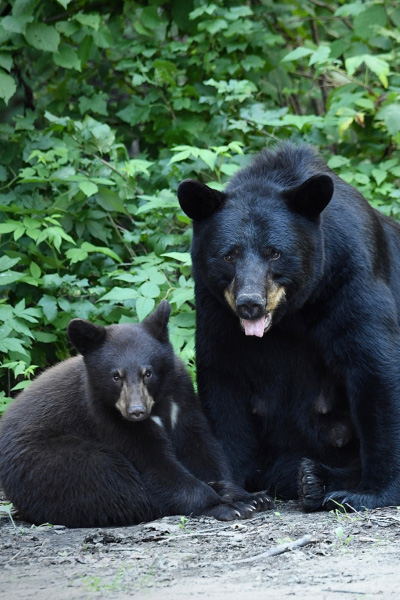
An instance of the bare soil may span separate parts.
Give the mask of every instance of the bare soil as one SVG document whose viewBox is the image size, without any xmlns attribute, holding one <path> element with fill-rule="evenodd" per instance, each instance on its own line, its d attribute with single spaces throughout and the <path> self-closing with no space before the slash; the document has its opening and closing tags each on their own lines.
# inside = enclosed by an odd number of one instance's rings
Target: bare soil
<svg viewBox="0 0 400 600">
<path fill-rule="evenodd" d="M 132 527 L 99 529 L 72 529 L 48 526 L 34 527 L 15 518 L 14 526 L 8 515 L 0 517 L 0 598 L 6 600 L 81 600 L 105 597 L 109 600 L 141 599 L 146 600 L 214 599 L 255 600 L 283 600 L 297 598 L 325 600 L 396 599 L 400 598 L 400 509 L 393 507 L 354 514 L 317 513 L 304 515 L 295 502 L 279 503 L 276 510 L 257 514 L 249 520 L 226 523 L 203 517 L 195 518 L 170 517 Z"/>
</svg>

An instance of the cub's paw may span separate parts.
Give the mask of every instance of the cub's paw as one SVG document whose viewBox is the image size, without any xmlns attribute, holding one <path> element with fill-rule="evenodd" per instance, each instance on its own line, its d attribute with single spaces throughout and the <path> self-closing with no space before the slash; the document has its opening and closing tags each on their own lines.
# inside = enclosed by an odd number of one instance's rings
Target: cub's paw
<svg viewBox="0 0 400 600">
<path fill-rule="evenodd" d="M 246 499 L 246 502 L 250 500 L 256 503 L 256 507 L 258 511 L 262 511 L 271 510 L 277 508 L 272 498 L 268 495 L 266 491 L 258 491 L 260 492 L 249 493 L 249 498 Z"/>
<path fill-rule="evenodd" d="M 230 483 L 223 480 L 219 481 L 214 481 L 208 482 L 208 485 L 220 496 L 223 501 L 228 503 L 233 502 L 237 494 L 238 490 L 243 491 L 235 485 Z"/>
<path fill-rule="evenodd" d="M 304 511 L 309 512 L 320 510 L 324 508 L 324 502 L 326 495 L 324 476 L 324 467 L 315 461 L 308 459 L 303 459 L 301 463 L 299 475 L 299 498 Z"/>
<path fill-rule="evenodd" d="M 209 484 L 219 495 L 223 501 L 228 503 L 241 502 L 251 505 L 258 511 L 262 511 L 274 509 L 275 505 L 273 501 L 266 491 L 261 491 L 253 493 L 250 493 L 234 484 L 223 481 L 209 482 Z"/>
<path fill-rule="evenodd" d="M 241 519 L 246 519 L 252 517 L 256 512 L 256 508 L 251 504 L 247 504 L 244 502 L 233 502 L 235 503 L 220 504 L 204 510 L 202 513 L 203 515 L 210 516 L 222 521 L 229 521 Z"/>
</svg>

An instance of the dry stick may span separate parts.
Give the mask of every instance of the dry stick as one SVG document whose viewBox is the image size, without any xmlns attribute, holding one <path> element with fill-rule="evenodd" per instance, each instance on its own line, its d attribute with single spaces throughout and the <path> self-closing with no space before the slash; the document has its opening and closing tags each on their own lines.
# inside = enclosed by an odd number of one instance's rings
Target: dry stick
<svg viewBox="0 0 400 600">
<path fill-rule="evenodd" d="M 368 592 L 364 592 L 348 590 L 341 590 L 331 589 L 330 588 L 322 590 L 325 591 L 336 593 L 345 593 L 359 595 L 366 595 L 370 593 Z"/>
<path fill-rule="evenodd" d="M 313 542 L 314 540 L 311 535 L 306 535 L 299 539 L 289 543 L 279 545 L 267 551 L 257 555 L 247 558 L 234 561 L 234 564 L 252 562 L 260 559 L 279 555 L 287 551 L 302 547 Z"/>
<path fill-rule="evenodd" d="M 6 565 L 10 563 L 16 558 L 18 557 L 18 556 L 22 551 L 22 549 L 20 549 L 17 553 L 4 563 L 4 565 Z"/>
</svg>

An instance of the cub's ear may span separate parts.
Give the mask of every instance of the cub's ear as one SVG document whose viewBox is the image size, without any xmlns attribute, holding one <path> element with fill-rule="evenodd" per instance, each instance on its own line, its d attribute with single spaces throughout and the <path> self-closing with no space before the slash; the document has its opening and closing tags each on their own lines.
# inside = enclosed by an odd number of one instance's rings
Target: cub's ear
<svg viewBox="0 0 400 600">
<path fill-rule="evenodd" d="M 330 176 L 322 174 L 313 176 L 300 185 L 285 192 L 285 198 L 289 207 L 294 211 L 312 220 L 316 220 L 329 203 L 332 197 L 334 189 L 334 185 Z"/>
<path fill-rule="evenodd" d="M 158 306 L 155 311 L 143 320 L 141 324 L 153 337 L 163 343 L 167 343 L 169 341 L 168 330 L 168 323 L 171 311 L 170 305 L 167 300 L 163 300 Z"/>
<path fill-rule="evenodd" d="M 194 220 L 201 220 L 210 216 L 222 206 L 226 198 L 225 194 L 209 187 L 205 184 L 195 180 L 187 179 L 182 182 L 178 188 L 178 199 L 182 209 L 188 217 Z"/>
<path fill-rule="evenodd" d="M 104 326 L 97 325 L 93 324 L 86 320 L 77 318 L 70 321 L 67 331 L 68 335 L 70 341 L 79 352 L 84 355 L 98 348 L 103 343 L 106 334 L 106 330 Z"/>
</svg>

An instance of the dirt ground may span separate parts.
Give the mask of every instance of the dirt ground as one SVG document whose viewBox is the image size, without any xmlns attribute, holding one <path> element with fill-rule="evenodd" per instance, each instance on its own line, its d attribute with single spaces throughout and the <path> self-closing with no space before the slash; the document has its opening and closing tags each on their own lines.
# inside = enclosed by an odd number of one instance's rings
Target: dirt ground
<svg viewBox="0 0 400 600">
<path fill-rule="evenodd" d="M 15 525 L 7 514 L 0 517 L 0 600 L 62 600 L 104 598 L 111 600 L 139 599 L 148 600 L 212 599 L 257 600 L 316 599 L 321 600 L 398 599 L 400 595 L 400 510 L 395 507 L 375 510 L 360 514 L 302 513 L 295 502 L 278 503 L 276 510 L 257 514 L 249 520 L 226 523 L 203 517 L 197 518 L 170 517 L 149 523 L 125 528 L 89 529 L 74 529 L 46 526 L 34 527 L 15 518 Z"/>
</svg>

